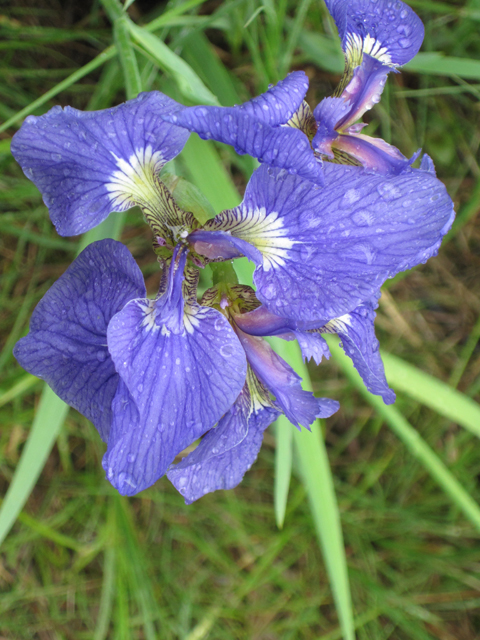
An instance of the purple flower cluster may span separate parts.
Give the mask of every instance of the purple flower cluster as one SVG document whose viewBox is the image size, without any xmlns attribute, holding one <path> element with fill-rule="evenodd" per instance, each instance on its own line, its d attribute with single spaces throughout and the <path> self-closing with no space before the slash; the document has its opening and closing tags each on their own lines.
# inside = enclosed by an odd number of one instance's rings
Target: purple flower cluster
<svg viewBox="0 0 480 640">
<path fill-rule="evenodd" d="M 124 495 L 134 495 L 165 474 L 189 503 L 211 491 L 235 487 L 257 457 L 264 431 L 282 411 L 294 425 L 309 427 L 317 417 L 330 417 L 338 408 L 338 403 L 302 390 L 300 377 L 268 346 L 265 335 L 297 340 L 305 357 L 318 363 L 330 354 L 322 333 L 337 333 L 369 390 L 391 404 L 396 398 L 387 383 L 374 330 L 375 310 L 383 281 L 434 256 L 453 219 L 453 205 L 442 183 L 437 180 L 431 159 L 425 155 L 418 169 L 394 147 L 362 133 L 358 119 L 379 100 L 387 75 L 416 55 L 423 38 L 423 25 L 413 11 L 400 0 L 325 0 L 341 36 L 347 66 L 336 96 L 324 99 L 312 112 L 304 99 L 309 84 L 303 72 L 295 72 L 262 95 L 238 107 L 185 107 L 155 91 L 111 109 L 92 113 L 56 107 L 42 117 L 29 117 L 12 141 L 12 151 L 28 177 L 38 186 L 59 234 L 72 236 L 93 228 L 113 212 L 139 205 L 155 236 L 154 247 L 162 267 L 160 290 L 154 300 L 147 297 L 141 272 L 127 248 L 112 239 L 90 244 L 45 295 L 32 315 L 29 334 L 18 342 L 13 353 L 24 368 L 45 380 L 60 397 L 91 420 L 108 446 L 103 461 L 108 480 Z M 255 156 L 262 164 L 251 177 L 241 204 L 201 224 L 192 213 L 182 210 L 158 175 L 163 165 L 182 151 L 190 131 L 234 146 L 237 152 Z M 255 289 L 220 279 L 197 301 L 198 269 L 244 256 L 255 263 Z M 179 464 L 173 464 L 177 454 L 201 438 L 200 443 Z"/>
</svg>

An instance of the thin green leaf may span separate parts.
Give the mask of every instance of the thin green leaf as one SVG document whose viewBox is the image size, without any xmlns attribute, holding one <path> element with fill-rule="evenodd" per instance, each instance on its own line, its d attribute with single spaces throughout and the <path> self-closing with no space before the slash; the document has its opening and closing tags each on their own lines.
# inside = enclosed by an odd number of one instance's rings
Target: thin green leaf
<svg viewBox="0 0 480 640">
<path fill-rule="evenodd" d="M 468 58 L 452 57 L 446 56 L 439 52 L 423 52 L 418 54 L 408 63 L 403 68 L 405 70 L 435 75 L 450 76 L 457 76 L 468 79 L 480 80 L 480 61 Z"/>
<path fill-rule="evenodd" d="M 66 417 L 69 407 L 59 399 L 49 387 L 45 386 L 42 395 L 39 406 L 34 419 L 29 437 L 11 483 L 0 508 L 0 546 L 10 530 L 29 496 L 41 472 Z"/>
<path fill-rule="evenodd" d="M 339 511 L 334 488 L 332 475 L 319 420 L 311 425 L 311 434 L 304 430 L 293 429 L 293 437 L 299 458 L 301 472 L 308 496 L 315 527 L 322 551 L 332 590 L 344 640 L 355 640 L 354 623 L 345 551 Z M 277 353 L 286 360 L 303 379 L 305 388 L 310 386 L 309 373 L 297 343 L 287 342 L 277 338 L 272 340 Z"/>
<path fill-rule="evenodd" d="M 415 456 L 445 492 L 449 495 L 453 502 L 473 524 L 480 532 L 480 507 L 471 497 L 420 435 L 397 410 L 392 406 L 385 405 L 380 397 L 370 394 L 349 359 L 338 344 L 338 339 L 327 334 L 326 338 L 332 355 L 352 383 L 384 419 L 389 426 L 407 447 L 411 454 Z"/>
<path fill-rule="evenodd" d="M 284 523 L 291 477 L 292 465 L 293 426 L 284 415 L 280 415 L 275 424 L 276 428 L 275 468 L 274 491 L 274 506 L 276 522 L 278 528 L 282 529 Z"/>
<path fill-rule="evenodd" d="M 397 357 L 390 354 L 382 353 L 387 379 L 394 389 L 401 391 L 412 398 L 436 411 L 440 414 L 467 429 L 475 435 L 480 438 L 480 405 L 454 388 Z"/>
<path fill-rule="evenodd" d="M 186 62 L 172 51 L 156 36 L 148 32 L 145 28 L 139 27 L 129 20 L 127 24 L 133 39 L 147 52 L 152 56 L 161 68 L 171 74 L 184 97 L 196 103 L 212 105 L 219 105 L 218 100 L 207 88 L 198 76 Z"/>
<path fill-rule="evenodd" d="M 6 391 L 0 393 L 0 408 L 6 404 L 30 389 L 34 386 L 40 382 L 38 378 L 30 374 L 26 374 L 12 387 Z"/>
<path fill-rule="evenodd" d="M 125 16 L 116 20 L 114 24 L 114 40 L 119 56 L 125 81 L 125 89 L 128 100 L 136 97 L 142 90 L 142 84 L 139 70 L 134 49 L 131 43 L 128 25 L 128 20 Z"/>
<path fill-rule="evenodd" d="M 101 66 L 116 55 L 116 50 L 114 46 L 110 46 L 90 62 L 79 69 L 70 75 L 64 80 L 51 89 L 10 118 L 0 126 L 0 132 L 7 130 L 11 126 L 24 118 L 46 103 L 52 98 L 68 88 L 93 71 Z"/>
</svg>

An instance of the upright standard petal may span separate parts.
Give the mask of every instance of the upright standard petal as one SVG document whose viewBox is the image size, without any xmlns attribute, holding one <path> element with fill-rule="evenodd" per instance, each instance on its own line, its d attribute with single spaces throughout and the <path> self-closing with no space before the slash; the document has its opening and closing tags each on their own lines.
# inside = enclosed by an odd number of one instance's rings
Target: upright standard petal
<svg viewBox="0 0 480 640">
<path fill-rule="evenodd" d="M 276 418 L 281 412 L 271 407 L 265 406 L 255 407 L 251 400 L 248 387 L 246 383 L 238 398 L 216 427 L 207 433 L 196 448 L 179 463 L 170 467 L 167 473 L 168 478 L 185 499 L 186 504 L 190 504 L 207 493 L 221 489 L 231 489 L 238 485 L 256 459 L 262 443 L 264 431 Z"/>
<path fill-rule="evenodd" d="M 174 274 L 175 260 L 171 263 L 168 290 L 157 300 L 134 300 L 112 319 L 108 328 L 108 345 L 112 358 L 129 394 L 118 398 L 118 406 L 131 402 L 139 410 L 135 424 L 131 424 L 133 409 L 115 413 L 112 431 L 104 461 L 107 477 L 122 494 L 132 495 L 148 487 L 163 475 L 177 454 L 213 427 L 234 402 L 244 384 L 246 373 L 246 361 L 244 352 L 237 337 L 222 314 L 215 310 L 195 305 L 185 306 L 181 291 L 185 254 L 181 255 Z"/>
<path fill-rule="evenodd" d="M 419 50 L 424 38 L 424 28 L 420 19 L 407 4 L 398 0 L 325 0 L 327 7 L 335 21 L 347 60 L 358 60 L 364 52 L 388 65 L 403 65 L 413 58 Z"/>
<path fill-rule="evenodd" d="M 419 153 L 408 159 L 396 148 L 380 139 L 367 136 L 360 133 L 365 124 L 354 124 L 366 111 L 379 101 L 390 68 L 368 55 L 364 55 L 362 63 L 354 70 L 352 78 L 340 97 L 325 98 L 314 110 L 314 116 L 317 122 L 317 130 L 312 142 L 313 148 L 319 153 L 331 158 L 339 157 L 344 164 L 347 157 L 351 164 L 359 164 L 369 170 L 385 175 L 395 175 L 400 173 L 413 163 Z"/>
<path fill-rule="evenodd" d="M 307 136 L 300 129 L 284 126 L 292 117 L 301 105 L 308 87 L 308 80 L 303 72 L 294 72 L 262 95 L 238 107 L 208 107 L 202 106 L 185 108 L 175 113 L 171 113 L 164 116 L 166 120 L 196 133 L 203 139 L 213 139 L 233 146 L 238 154 L 249 154 L 263 163 L 288 170 L 316 183 L 323 184 L 322 164 L 315 158 Z"/>
<path fill-rule="evenodd" d="M 141 272 L 127 248 L 115 240 L 102 240 L 87 247 L 48 291 L 37 306 L 31 318 L 29 334 L 15 345 L 14 354 L 21 365 L 29 372 L 45 380 L 59 397 L 91 420 L 99 432 L 103 440 L 107 441 L 112 418 L 111 405 L 116 392 L 119 379 L 107 347 L 107 326 L 112 317 L 117 313 L 132 299 L 145 296 L 145 286 Z"/>
<path fill-rule="evenodd" d="M 408 269 L 436 254 L 443 237 L 450 227 L 454 217 L 453 204 L 443 184 L 427 171 L 410 169 L 398 176 L 384 177 L 367 173 L 361 168 L 326 163 L 326 186 L 321 190 L 308 182 L 280 171 L 261 167 L 251 176 L 242 205 L 221 213 L 204 226 L 207 231 L 218 231 L 222 242 L 228 241 L 241 250 L 241 243 L 249 243 L 255 250 L 249 256 L 257 265 L 254 275 L 258 299 L 274 314 L 301 321 L 318 321 L 320 325 L 351 311 L 377 292 L 383 282 L 400 271 Z M 209 242 L 213 244 L 215 234 L 211 232 Z M 189 238 L 194 241 L 195 231 Z"/>
<path fill-rule="evenodd" d="M 80 234 L 98 225 L 113 211 L 123 211 L 133 206 L 156 201 L 155 179 L 161 167 L 181 151 L 189 135 L 184 129 L 165 122 L 162 116 L 179 108 L 178 103 L 159 92 L 142 93 L 136 98 L 116 107 L 102 111 L 84 112 L 68 107 L 55 107 L 41 117 L 29 116 L 12 140 L 11 151 L 27 176 L 39 189 L 58 233 L 64 236 Z"/>
</svg>

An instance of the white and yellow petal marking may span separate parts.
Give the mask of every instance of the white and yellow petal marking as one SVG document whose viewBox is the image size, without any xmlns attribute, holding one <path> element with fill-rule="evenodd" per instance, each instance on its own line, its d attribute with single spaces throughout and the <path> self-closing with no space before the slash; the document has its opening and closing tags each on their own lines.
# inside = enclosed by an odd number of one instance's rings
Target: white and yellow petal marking
<svg viewBox="0 0 480 640">
<path fill-rule="evenodd" d="M 127 161 L 111 152 L 119 169 L 110 176 L 106 186 L 113 204 L 120 212 L 132 206 L 151 203 L 158 199 L 158 192 L 156 178 L 165 161 L 160 151 L 154 152 L 150 145 L 145 148 L 137 149 Z"/>
<path fill-rule="evenodd" d="M 229 230 L 234 236 L 244 240 L 255 246 L 263 254 L 263 269 L 266 271 L 284 265 L 285 261 L 288 257 L 288 251 L 297 242 L 286 237 L 288 231 L 284 226 L 283 219 L 279 216 L 278 212 L 273 212 L 267 213 L 264 207 L 252 209 L 248 209 L 244 206 L 241 216 L 234 227 Z"/>
<path fill-rule="evenodd" d="M 357 33 L 348 33 L 346 39 L 345 52 L 349 65 L 353 68 L 360 65 L 364 53 L 369 55 L 374 58 L 387 65 L 392 65 L 391 56 L 387 47 L 382 44 L 379 40 L 369 34 L 363 38 Z"/>
<path fill-rule="evenodd" d="M 351 317 L 349 314 L 345 314 L 328 322 L 322 329 L 321 331 L 327 333 L 348 333 L 348 326 L 351 326 Z"/>
</svg>

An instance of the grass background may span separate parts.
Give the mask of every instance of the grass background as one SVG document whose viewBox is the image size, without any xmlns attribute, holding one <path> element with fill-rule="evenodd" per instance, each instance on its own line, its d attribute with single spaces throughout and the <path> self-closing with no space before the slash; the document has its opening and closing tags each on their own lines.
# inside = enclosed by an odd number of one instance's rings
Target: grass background
<svg viewBox="0 0 480 640">
<path fill-rule="evenodd" d="M 0 637 L 4 639 L 172 639 L 333 640 L 342 636 L 300 466 L 295 457 L 284 527 L 278 530 L 274 516 L 275 429 L 268 430 L 259 459 L 236 490 L 211 494 L 189 508 L 165 478 L 132 500 L 118 497 L 106 481 L 100 464 L 104 448 L 91 424 L 71 409 L 35 488 L 0 551 Z M 9 141 L 27 111 L 40 115 L 56 103 L 92 110 L 118 104 L 138 88 L 161 90 L 183 102 L 195 102 L 204 86 L 226 105 L 250 98 L 293 69 L 305 69 L 311 81 L 307 99 L 312 106 L 334 90 L 343 66 L 335 30 L 322 1 L 242 0 L 175 2 L 136 0 L 128 10 L 133 23 L 145 25 L 198 75 L 182 86 L 185 70 L 143 35 L 133 40 L 134 60 L 119 59 L 112 45 L 112 3 L 47 0 L 13 0 L 0 6 L 0 130 L 0 248 L 2 260 L 0 299 L 0 496 L 6 493 L 28 436 L 43 385 L 17 366 L 10 350 L 26 330 L 35 304 L 75 257 L 81 239 L 57 236 L 36 188 L 27 181 L 9 153 Z M 335 359 L 310 371 L 314 391 L 341 401 L 341 410 L 325 423 L 325 438 L 341 515 L 358 639 L 366 640 L 473 640 L 480 637 L 480 529 L 442 489 L 390 427 L 389 419 L 359 391 Z M 390 76 L 382 101 L 368 116 L 369 132 L 397 145 L 407 156 L 421 146 L 431 156 L 457 207 L 457 223 L 434 260 L 385 284 L 376 323 L 383 349 L 460 391 L 463 398 L 480 399 L 480 172 L 478 163 L 480 103 L 480 1 L 436 2 L 417 0 L 410 3 L 427 25 L 423 52 L 400 74 Z M 478 503 L 480 463 L 478 437 L 462 427 L 462 415 L 440 408 L 443 391 L 402 385 L 393 361 L 397 408 Z M 254 163 L 219 145 L 199 145 L 193 136 L 184 152 L 175 162 L 175 169 L 201 186 L 217 211 L 241 194 Z M 127 215 L 121 236 L 142 267 L 151 294 L 159 284 L 148 231 L 137 210 Z M 220 156 L 234 183 L 211 181 Z M 125 24 L 117 17 L 114 42 L 121 45 Z M 56 94 L 32 109 L 29 105 L 47 92 Z M 76 82 L 64 81 L 76 73 Z"/>
</svg>

